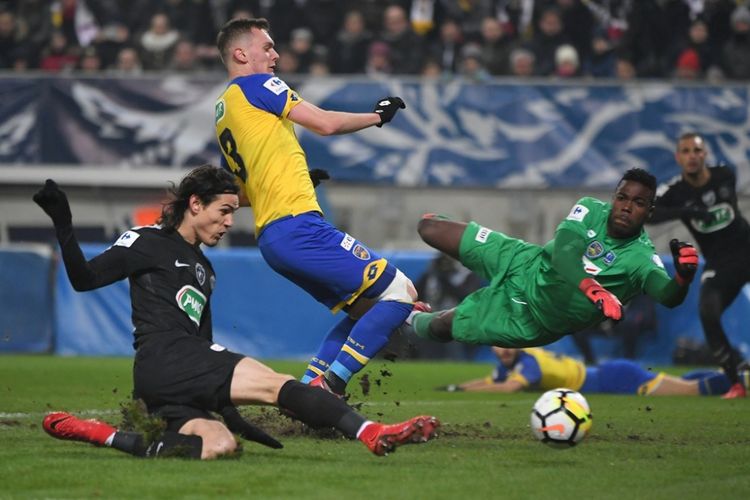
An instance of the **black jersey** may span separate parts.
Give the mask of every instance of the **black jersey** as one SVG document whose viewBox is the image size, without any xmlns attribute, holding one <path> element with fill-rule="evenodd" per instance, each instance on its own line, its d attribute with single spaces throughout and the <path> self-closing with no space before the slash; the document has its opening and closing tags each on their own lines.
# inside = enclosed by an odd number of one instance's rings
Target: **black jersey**
<svg viewBox="0 0 750 500">
<path fill-rule="evenodd" d="M 686 182 L 680 175 L 657 189 L 656 207 L 652 221 L 658 222 L 679 217 L 686 226 L 699 246 L 702 253 L 708 264 L 726 263 L 749 259 L 750 253 L 750 226 L 738 209 L 734 172 L 727 166 L 710 167 L 710 179 L 704 186 L 695 187 Z M 704 222 L 680 213 L 682 209 L 692 207 L 704 208 L 714 216 L 712 222 Z"/>
<path fill-rule="evenodd" d="M 155 225 L 131 229 L 120 236 L 111 247 L 87 263 L 75 258 L 75 252 L 63 245 L 63 256 L 71 282 L 78 291 L 102 287 L 125 278 L 129 278 L 132 309 L 132 319 L 136 344 L 145 335 L 162 332 L 180 332 L 212 340 L 211 318 L 209 305 L 211 293 L 215 285 L 215 276 L 212 266 L 198 246 L 187 243 L 177 231 L 166 231 Z"/>
</svg>

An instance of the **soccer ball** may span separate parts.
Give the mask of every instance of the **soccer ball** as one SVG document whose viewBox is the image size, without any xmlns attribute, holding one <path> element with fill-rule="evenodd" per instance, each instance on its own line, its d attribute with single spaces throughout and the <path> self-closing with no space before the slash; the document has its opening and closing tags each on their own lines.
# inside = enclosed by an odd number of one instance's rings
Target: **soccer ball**
<svg viewBox="0 0 750 500">
<path fill-rule="evenodd" d="M 564 388 L 558 388 L 544 393 L 534 404 L 531 414 L 531 427 L 535 437 L 544 443 L 554 447 L 563 448 L 569 448 L 582 441 L 592 427 L 592 417 L 589 406 L 585 398 L 578 392 Z"/>
</svg>

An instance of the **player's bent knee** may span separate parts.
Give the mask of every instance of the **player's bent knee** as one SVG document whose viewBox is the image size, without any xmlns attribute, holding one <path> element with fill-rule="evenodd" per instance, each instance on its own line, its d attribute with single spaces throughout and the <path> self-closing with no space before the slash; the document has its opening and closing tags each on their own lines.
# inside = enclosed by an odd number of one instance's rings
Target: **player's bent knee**
<svg viewBox="0 0 750 500">
<path fill-rule="evenodd" d="M 417 298 L 417 291 L 410 279 L 401 271 L 397 269 L 393 279 L 389 285 L 381 294 L 377 299 L 380 301 L 414 302 Z"/>
</svg>

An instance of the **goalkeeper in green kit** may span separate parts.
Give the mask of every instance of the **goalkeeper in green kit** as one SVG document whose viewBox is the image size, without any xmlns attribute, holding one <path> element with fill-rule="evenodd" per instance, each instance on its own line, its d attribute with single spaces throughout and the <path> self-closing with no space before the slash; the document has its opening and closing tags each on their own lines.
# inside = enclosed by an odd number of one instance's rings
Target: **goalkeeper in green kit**
<svg viewBox="0 0 750 500">
<path fill-rule="evenodd" d="M 409 320 L 418 336 L 442 342 L 454 341 L 503 347 L 531 347 L 549 344 L 568 334 L 591 326 L 609 318 L 616 321 L 622 318 L 622 306 L 638 294 L 645 293 L 669 308 L 682 304 L 698 265 L 698 254 L 692 245 L 674 239 L 670 243 L 677 275 L 670 279 L 643 226 L 653 210 L 657 179 L 643 169 L 634 168 L 627 171 L 618 184 L 610 203 L 587 197 L 580 199 L 557 228 L 555 238 L 543 246 L 532 244 L 483 227 L 473 222 L 463 223 L 430 214 L 420 220 L 418 230 L 421 237 L 427 244 L 457 259 L 467 267 L 489 281 L 489 285 L 469 295 L 455 309 L 433 312 L 426 311 L 427 307 L 416 307 Z"/>
</svg>

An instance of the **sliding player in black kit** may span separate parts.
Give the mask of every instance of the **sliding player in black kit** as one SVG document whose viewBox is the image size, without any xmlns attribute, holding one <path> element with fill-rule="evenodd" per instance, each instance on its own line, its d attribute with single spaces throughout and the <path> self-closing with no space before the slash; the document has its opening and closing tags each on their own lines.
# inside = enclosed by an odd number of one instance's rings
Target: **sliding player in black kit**
<svg viewBox="0 0 750 500">
<path fill-rule="evenodd" d="M 239 205 L 238 190 L 231 173 L 206 164 L 191 171 L 171 193 L 173 200 L 164 207 L 159 225 L 134 228 L 126 232 L 106 251 L 87 262 L 74 235 L 71 212 L 65 193 L 50 179 L 34 197 L 34 201 L 52 218 L 67 274 L 74 288 L 79 291 L 95 289 L 129 278 L 136 351 L 133 371 L 134 397 L 144 401 L 149 413 L 163 419 L 167 431 L 149 443 L 143 434 L 121 431 L 99 420 L 82 420 L 66 412 L 53 412 L 44 417 L 43 428 L 53 437 L 87 442 L 113 448 L 143 457 L 174 455 L 208 459 L 236 452 L 238 447 L 232 432 L 277 449 L 282 444 L 242 419 L 235 405 L 254 404 L 274 405 L 312 427 L 334 427 L 350 438 L 358 437 L 375 455 L 385 455 L 401 444 L 424 442 L 434 436 L 439 423 L 434 417 L 420 416 L 399 424 L 386 425 L 369 421 L 336 396 L 324 390 L 297 382 L 292 376 L 278 373 L 254 359 L 229 351 L 212 341 L 210 298 L 217 281 L 212 267 L 199 245 L 215 246 L 232 226 L 233 215 Z M 214 412 L 222 415 L 224 424 L 214 416 Z"/>
<path fill-rule="evenodd" d="M 730 344 L 721 324 L 721 315 L 750 280 L 750 226 L 739 210 L 735 185 L 736 181 L 734 172 L 727 166 L 708 167 L 705 162 L 707 153 L 703 138 L 695 132 L 681 135 L 678 141 L 675 158 L 682 170 L 682 174 L 658 189 L 655 209 L 650 222 L 657 223 L 672 219 L 680 219 L 690 232 L 700 248 L 706 263 L 701 279 L 701 286 L 699 312 L 707 342 L 715 358 L 731 381 L 733 385 L 723 398 L 730 399 L 745 396 L 746 390 L 738 380 L 737 368 L 741 360 Z"/>
</svg>

